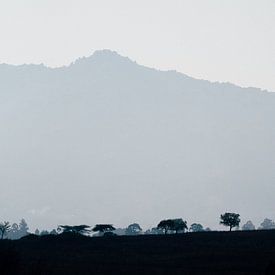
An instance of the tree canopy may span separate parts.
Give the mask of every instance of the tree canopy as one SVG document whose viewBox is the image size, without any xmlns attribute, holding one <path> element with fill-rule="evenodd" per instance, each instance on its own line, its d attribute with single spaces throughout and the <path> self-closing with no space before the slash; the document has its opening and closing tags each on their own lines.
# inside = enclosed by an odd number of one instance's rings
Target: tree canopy
<svg viewBox="0 0 275 275">
<path fill-rule="evenodd" d="M 186 220 L 184 222 L 181 218 L 179 219 L 169 219 L 160 221 L 160 222 L 157 227 L 157 228 L 163 230 L 165 235 L 169 231 L 173 231 L 176 233 L 180 232 L 180 231 L 184 232 L 187 228 L 188 229 Z"/>
<path fill-rule="evenodd" d="M 108 224 L 98 224 L 96 225 L 95 225 L 93 229 L 92 230 L 92 231 L 102 233 L 114 231 L 116 229 L 112 226 L 114 225 Z"/>
<path fill-rule="evenodd" d="M 142 231 L 142 229 L 138 223 L 135 223 L 131 224 L 127 227 L 125 231 L 126 235 L 137 235 L 141 233 Z"/>
<path fill-rule="evenodd" d="M 250 221 L 248 221 L 242 226 L 242 230 L 246 231 L 251 230 L 255 230 L 255 227 L 253 223 L 251 222 L 253 221 L 248 220 Z"/>
<path fill-rule="evenodd" d="M 6 234 L 7 236 L 7 234 L 11 227 L 9 222 L 5 221 L 1 223 L 0 224 L 0 229 L 1 239 L 3 239 Z"/>
<path fill-rule="evenodd" d="M 237 227 L 239 226 L 240 222 L 240 215 L 235 213 L 225 213 L 220 216 L 220 224 L 222 224 L 229 227 L 229 230 L 232 231 L 232 228 Z"/>
<path fill-rule="evenodd" d="M 275 224 L 271 219 L 265 218 L 263 222 L 261 224 L 259 229 L 267 230 L 274 229 L 275 229 Z"/>
<path fill-rule="evenodd" d="M 190 227 L 190 231 L 193 232 L 200 232 L 204 231 L 204 229 L 202 225 L 198 223 L 193 223 Z"/>
<path fill-rule="evenodd" d="M 90 226 L 86 225 L 77 225 L 73 226 L 65 225 L 61 225 L 58 227 L 58 231 L 62 231 L 62 233 L 72 233 L 79 234 L 83 235 L 88 234 L 91 232 Z"/>
</svg>

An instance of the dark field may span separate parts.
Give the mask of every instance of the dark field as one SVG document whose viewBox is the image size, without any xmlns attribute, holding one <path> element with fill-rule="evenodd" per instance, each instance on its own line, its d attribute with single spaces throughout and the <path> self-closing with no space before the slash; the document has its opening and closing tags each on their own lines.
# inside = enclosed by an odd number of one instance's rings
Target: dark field
<svg viewBox="0 0 275 275">
<path fill-rule="evenodd" d="M 11 274 L 22 275 L 26 274 L 65 275 L 75 274 L 79 275 L 94 274 L 140 274 L 170 274 L 174 275 L 179 274 L 275 274 L 275 231 L 264 231 L 238 232 L 218 232 L 190 233 L 179 235 L 161 235 L 102 237 L 93 238 L 70 235 L 35 237 L 30 236 L 16 241 L 0 241 L 0 275 Z"/>
</svg>

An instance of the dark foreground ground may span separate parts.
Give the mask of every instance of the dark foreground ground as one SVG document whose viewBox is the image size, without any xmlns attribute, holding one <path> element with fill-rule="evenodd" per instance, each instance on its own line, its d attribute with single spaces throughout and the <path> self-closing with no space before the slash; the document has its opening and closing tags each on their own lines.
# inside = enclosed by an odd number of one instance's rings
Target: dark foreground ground
<svg viewBox="0 0 275 275">
<path fill-rule="evenodd" d="M 68 235 L 36 237 L 29 237 L 14 241 L 0 241 L 0 274 L 30 275 L 34 274 L 45 275 L 67 275 L 106 274 L 111 275 L 120 274 L 135 275 L 150 274 L 154 275 L 163 274 L 175 275 L 180 274 L 275 274 L 275 230 L 273 231 L 236 232 L 219 232 L 189 233 L 181 235 L 141 236 L 132 237 L 128 236 L 116 237 L 97 237 L 92 238 Z"/>
</svg>

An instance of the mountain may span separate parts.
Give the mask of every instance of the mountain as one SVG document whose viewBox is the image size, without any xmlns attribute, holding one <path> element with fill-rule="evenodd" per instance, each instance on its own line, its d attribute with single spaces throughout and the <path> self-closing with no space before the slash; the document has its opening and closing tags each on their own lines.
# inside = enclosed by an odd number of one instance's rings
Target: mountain
<svg viewBox="0 0 275 275">
<path fill-rule="evenodd" d="M 190 222 L 199 222 L 214 227 L 218 227 L 219 215 L 224 211 L 235 211 L 244 219 L 251 219 L 258 223 L 265 217 L 275 218 L 274 210 L 275 174 L 275 93 L 253 88 L 242 88 L 229 83 L 214 83 L 193 78 L 175 71 L 161 71 L 141 66 L 127 58 L 108 50 L 96 51 L 92 56 L 79 59 L 67 67 L 49 68 L 42 65 L 25 65 L 17 66 L 0 64 L 0 164 L 1 204 L 0 217 L 15 221 L 22 217 L 36 226 L 53 226 L 64 223 L 69 224 L 85 223 L 90 224 L 105 222 L 123 226 L 133 222 L 138 222 L 145 227 L 155 225 L 162 218 L 182 217 Z"/>
</svg>

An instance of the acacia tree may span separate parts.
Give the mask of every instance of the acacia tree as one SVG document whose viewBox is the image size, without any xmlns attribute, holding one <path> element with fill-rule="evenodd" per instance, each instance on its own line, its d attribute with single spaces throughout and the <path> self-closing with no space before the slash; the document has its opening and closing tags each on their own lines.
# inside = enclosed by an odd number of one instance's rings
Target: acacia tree
<svg viewBox="0 0 275 275">
<path fill-rule="evenodd" d="M 220 216 L 220 224 L 222 224 L 226 226 L 229 226 L 229 231 L 232 231 L 232 228 L 237 227 L 239 226 L 240 222 L 240 215 L 235 213 L 225 213 Z"/>
<path fill-rule="evenodd" d="M 86 225 L 68 226 L 70 225 L 60 225 L 57 229 L 58 232 L 67 233 L 71 233 L 83 235 L 88 234 L 91 232 L 90 226 Z"/>
<path fill-rule="evenodd" d="M 126 235 L 137 235 L 141 233 L 142 231 L 142 229 L 138 223 L 135 223 L 131 224 L 127 227 L 125 231 Z"/>
<path fill-rule="evenodd" d="M 7 234 L 11 227 L 9 222 L 5 221 L 1 223 L 0 224 L 0 229 L 1 239 L 3 239 L 6 234 Z"/>
<path fill-rule="evenodd" d="M 92 231 L 97 232 L 101 233 L 99 234 L 103 234 L 105 233 L 114 231 L 116 229 L 112 226 L 114 225 L 108 224 L 98 224 L 96 225 L 95 225 L 93 229 L 92 230 Z"/>
</svg>

